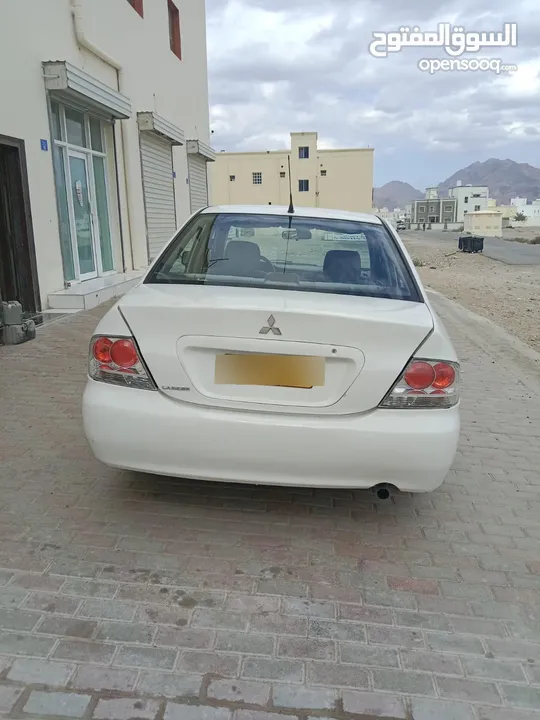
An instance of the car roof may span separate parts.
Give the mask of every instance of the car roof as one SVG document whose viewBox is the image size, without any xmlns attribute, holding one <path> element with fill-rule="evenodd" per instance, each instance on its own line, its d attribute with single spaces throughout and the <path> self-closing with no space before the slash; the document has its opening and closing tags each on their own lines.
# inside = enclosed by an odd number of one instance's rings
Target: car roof
<svg viewBox="0 0 540 720">
<path fill-rule="evenodd" d="M 382 224 L 380 218 L 373 214 L 351 212 L 342 210 L 306 207 L 295 207 L 295 216 L 314 218 L 344 220 L 354 221 L 375 224 Z M 288 206 L 268 205 L 219 205 L 217 206 L 210 206 L 201 211 L 205 213 L 244 214 L 284 215 L 288 215 Z"/>
</svg>

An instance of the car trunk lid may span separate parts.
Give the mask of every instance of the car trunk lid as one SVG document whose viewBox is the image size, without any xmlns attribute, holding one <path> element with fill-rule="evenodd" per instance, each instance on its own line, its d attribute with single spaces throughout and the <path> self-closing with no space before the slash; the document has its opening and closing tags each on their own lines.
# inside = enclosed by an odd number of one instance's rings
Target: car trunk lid
<svg viewBox="0 0 540 720">
<path fill-rule="evenodd" d="M 411 357 L 433 328 L 432 314 L 424 303 L 323 293 L 192 285 L 146 285 L 142 284 L 120 301 L 119 308 L 134 335 L 143 357 L 161 392 L 178 401 L 208 406 L 281 412 L 331 413 L 336 414 L 368 411 L 378 405 Z"/>
</svg>

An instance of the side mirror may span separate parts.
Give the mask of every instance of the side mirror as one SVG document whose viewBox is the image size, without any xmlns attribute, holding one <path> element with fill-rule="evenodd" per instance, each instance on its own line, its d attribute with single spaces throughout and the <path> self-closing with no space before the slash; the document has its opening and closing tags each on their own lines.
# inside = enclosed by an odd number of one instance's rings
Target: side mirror
<svg viewBox="0 0 540 720">
<path fill-rule="evenodd" d="M 191 252 L 188 250 L 186 250 L 182 252 L 181 257 L 181 261 L 185 268 L 188 265 L 190 257 Z"/>
</svg>

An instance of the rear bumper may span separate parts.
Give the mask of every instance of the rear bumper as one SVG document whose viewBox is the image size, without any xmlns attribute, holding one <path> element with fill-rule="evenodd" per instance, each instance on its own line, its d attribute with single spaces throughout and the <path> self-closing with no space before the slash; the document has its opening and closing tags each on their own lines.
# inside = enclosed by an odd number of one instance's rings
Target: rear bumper
<svg viewBox="0 0 540 720">
<path fill-rule="evenodd" d="M 458 407 L 447 410 L 377 410 L 360 415 L 335 417 L 298 416 L 209 409 L 174 401 L 157 392 L 110 386 L 89 380 L 84 393 L 83 414 L 85 434 L 95 456 L 108 466 L 170 476 L 247 483 L 314 487 L 369 488 L 380 483 L 391 484 L 404 491 L 419 492 L 432 491 L 442 484 L 452 464 L 456 452 L 460 426 Z"/>
</svg>

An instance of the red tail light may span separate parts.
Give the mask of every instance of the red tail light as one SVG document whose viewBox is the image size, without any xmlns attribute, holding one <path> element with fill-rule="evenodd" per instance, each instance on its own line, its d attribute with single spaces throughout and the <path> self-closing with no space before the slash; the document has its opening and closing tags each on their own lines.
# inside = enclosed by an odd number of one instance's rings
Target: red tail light
<svg viewBox="0 0 540 720">
<path fill-rule="evenodd" d="M 429 363 L 421 361 L 417 361 L 412 363 L 406 371 L 404 375 L 404 378 L 409 387 L 415 390 L 424 390 L 431 386 L 435 379 L 436 375 L 434 367 Z"/>
<path fill-rule="evenodd" d="M 131 368 L 135 366 L 139 360 L 136 348 L 131 340 L 127 339 L 117 340 L 111 346 L 110 354 L 112 362 L 121 368 Z"/>
<path fill-rule="evenodd" d="M 392 408 L 449 408 L 459 403 L 459 363 L 414 358 L 408 365 L 395 385 L 381 403 L 381 407 Z"/>
<path fill-rule="evenodd" d="M 93 380 L 142 389 L 157 389 L 142 360 L 133 338 L 123 338 L 103 336 L 96 336 L 91 340 L 89 363 L 89 375 Z"/>
<path fill-rule="evenodd" d="M 450 387 L 454 383 L 456 374 L 454 368 L 450 365 L 446 363 L 437 363 L 434 367 L 435 377 L 432 383 L 433 387 L 441 390 Z"/>
<path fill-rule="evenodd" d="M 108 338 L 102 337 L 104 338 L 97 338 L 94 344 L 93 349 L 93 355 L 96 360 L 101 363 L 109 363 L 111 360 L 111 355 L 110 351 L 113 344 L 113 341 Z"/>
</svg>

